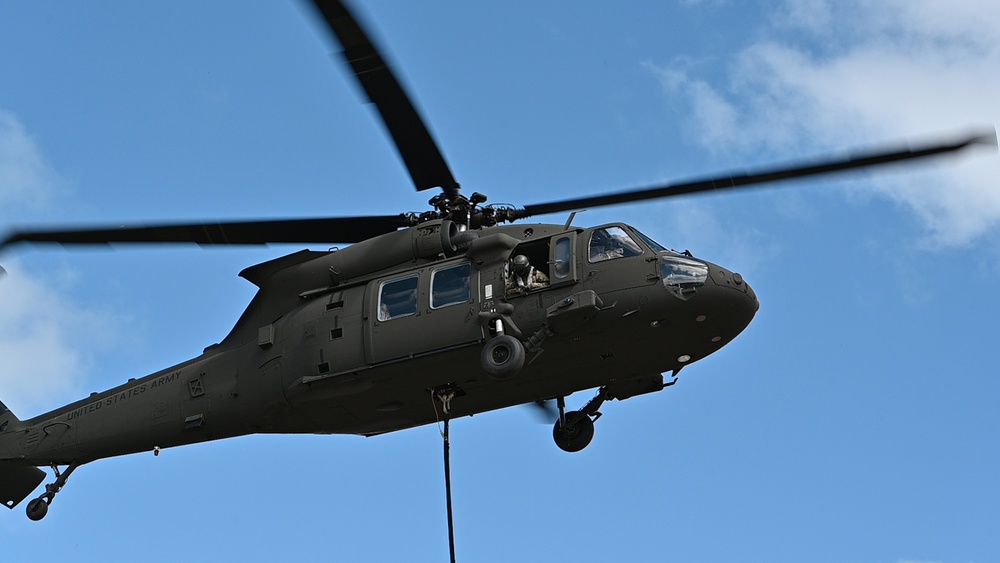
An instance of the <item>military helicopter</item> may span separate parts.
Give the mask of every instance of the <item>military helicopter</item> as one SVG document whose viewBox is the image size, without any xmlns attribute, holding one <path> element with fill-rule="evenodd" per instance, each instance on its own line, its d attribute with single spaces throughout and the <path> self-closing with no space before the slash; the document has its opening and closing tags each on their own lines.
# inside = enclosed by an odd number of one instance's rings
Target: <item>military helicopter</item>
<svg viewBox="0 0 1000 563">
<path fill-rule="evenodd" d="M 52 467 L 56 480 L 26 506 L 30 519 L 41 519 L 73 470 L 102 458 L 254 433 L 336 433 L 374 435 L 522 404 L 555 401 L 558 412 L 552 436 L 560 449 L 577 452 L 590 444 L 603 402 L 659 391 L 673 382 L 664 378 L 722 348 L 748 326 L 758 308 L 756 295 L 742 276 L 685 252 L 673 252 L 625 223 L 576 228 L 572 217 L 555 225 L 514 223 L 530 217 L 750 185 L 921 158 L 996 142 L 993 135 L 974 135 L 947 142 L 864 154 L 611 194 L 517 207 L 489 205 L 481 193 L 464 196 L 428 129 L 371 40 L 342 3 L 316 1 L 317 7 L 395 142 L 417 190 L 438 190 L 425 212 L 380 216 L 12 232 L 2 247 L 24 242 L 65 244 L 144 243 L 252 244 L 273 243 L 353 243 L 338 251 L 302 251 L 247 268 L 240 274 L 260 289 L 229 335 L 198 357 L 22 422 L 0 405 L 0 498 L 9 509 L 18 506 L 45 478 L 39 467 Z M 575 410 L 565 410 L 569 394 L 595 388 L 596 396 Z"/>
</svg>

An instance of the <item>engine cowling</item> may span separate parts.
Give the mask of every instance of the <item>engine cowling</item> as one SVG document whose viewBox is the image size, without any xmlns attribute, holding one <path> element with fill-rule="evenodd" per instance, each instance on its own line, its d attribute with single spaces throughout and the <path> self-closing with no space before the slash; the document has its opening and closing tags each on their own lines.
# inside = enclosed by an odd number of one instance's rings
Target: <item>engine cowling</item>
<svg viewBox="0 0 1000 563">
<path fill-rule="evenodd" d="M 402 264 L 453 256 L 459 252 L 459 245 L 462 241 L 458 224 L 446 219 L 425 222 L 413 227 L 384 235 L 358 243 L 335 253 L 332 258 L 330 272 L 336 284 L 342 283 Z"/>
</svg>

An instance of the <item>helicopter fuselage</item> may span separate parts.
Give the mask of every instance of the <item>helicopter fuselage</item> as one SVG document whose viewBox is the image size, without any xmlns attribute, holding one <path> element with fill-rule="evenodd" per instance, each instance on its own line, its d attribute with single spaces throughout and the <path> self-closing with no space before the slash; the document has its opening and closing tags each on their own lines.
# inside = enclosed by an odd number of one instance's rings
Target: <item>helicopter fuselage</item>
<svg viewBox="0 0 1000 563">
<path fill-rule="evenodd" d="M 196 358 L 12 426 L 0 434 L 0 462 L 21 465 L 80 464 L 107 457 L 253 433 L 328 433 L 373 435 L 598 388 L 618 400 L 664 388 L 664 372 L 673 372 L 720 349 L 746 327 L 759 307 L 753 291 L 739 275 L 705 261 L 664 249 L 627 225 L 616 224 L 587 229 L 554 225 L 511 225 L 457 233 L 440 221 L 387 234 L 334 252 L 303 251 L 249 268 L 240 274 L 261 288 L 228 337 Z M 497 333 L 510 335 L 525 345 L 526 363 L 513 377 L 493 378 L 482 368 L 482 349 Z M 546 280 L 532 287 L 513 284 L 512 256 L 526 256 Z"/>
</svg>

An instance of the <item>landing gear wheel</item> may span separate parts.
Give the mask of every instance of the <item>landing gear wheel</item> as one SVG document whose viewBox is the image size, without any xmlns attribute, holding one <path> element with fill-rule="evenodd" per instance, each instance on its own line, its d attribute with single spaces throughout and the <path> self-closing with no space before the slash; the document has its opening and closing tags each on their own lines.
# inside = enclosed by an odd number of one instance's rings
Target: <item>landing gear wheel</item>
<svg viewBox="0 0 1000 563">
<path fill-rule="evenodd" d="M 557 419 L 553 429 L 553 437 L 556 444 L 559 448 L 567 452 L 578 452 L 585 448 L 591 441 L 595 433 L 593 420 L 585 413 L 578 411 L 573 411 L 565 414 L 565 425 L 562 424 L 562 419 Z"/>
<path fill-rule="evenodd" d="M 42 496 L 29 502 L 26 508 L 26 513 L 28 518 L 33 521 L 39 521 L 45 517 L 47 513 L 49 504 Z"/>
<path fill-rule="evenodd" d="M 490 377 L 500 380 L 506 380 L 517 374 L 524 365 L 526 353 L 524 347 L 520 341 L 509 335 L 498 335 L 487 342 L 481 353 L 481 363 L 484 370 Z"/>
</svg>

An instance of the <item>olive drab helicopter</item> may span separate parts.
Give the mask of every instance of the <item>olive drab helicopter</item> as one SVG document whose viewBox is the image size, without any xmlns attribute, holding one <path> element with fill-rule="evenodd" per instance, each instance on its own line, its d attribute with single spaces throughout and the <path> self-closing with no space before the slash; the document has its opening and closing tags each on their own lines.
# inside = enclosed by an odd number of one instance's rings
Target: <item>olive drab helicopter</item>
<svg viewBox="0 0 1000 563">
<path fill-rule="evenodd" d="M 21 420 L 0 403 L 0 501 L 10 509 L 22 503 L 46 478 L 42 467 L 52 468 L 55 480 L 25 506 L 30 519 L 41 520 L 69 477 L 80 466 L 104 458 L 256 433 L 309 433 L 375 435 L 518 405 L 547 404 L 554 414 L 553 438 L 559 448 L 573 453 L 589 445 L 603 404 L 665 389 L 683 368 L 718 351 L 748 326 L 760 306 L 753 289 L 741 275 L 687 252 L 672 251 L 624 222 L 585 228 L 573 225 L 576 210 L 734 188 L 929 157 L 996 142 L 995 132 L 760 170 L 521 207 L 489 204 L 482 193 L 463 194 L 425 123 L 368 34 L 340 0 L 313 0 L 311 9 L 337 44 L 392 138 L 417 190 L 433 190 L 429 211 L 378 216 L 22 230 L 10 233 L 0 244 L 3 249 L 21 243 L 76 245 L 119 243 L 228 245 L 281 243 L 350 245 L 334 251 L 303 250 L 246 268 L 239 274 L 259 289 L 229 334 L 198 357 L 29 419 Z M 594 389 L 594 396 L 571 411 L 567 407 L 568 395 Z M 523 218 L 572 212 L 553 224 L 527 224 Z"/>
</svg>

